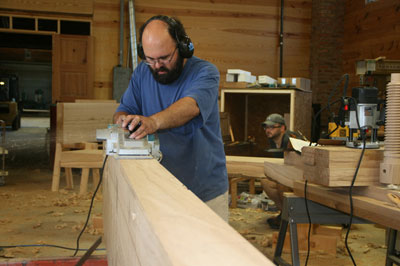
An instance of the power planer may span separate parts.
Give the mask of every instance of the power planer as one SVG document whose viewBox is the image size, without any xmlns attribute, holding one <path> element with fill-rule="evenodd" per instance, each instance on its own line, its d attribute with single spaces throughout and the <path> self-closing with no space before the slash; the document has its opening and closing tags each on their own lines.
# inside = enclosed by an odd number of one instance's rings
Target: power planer
<svg viewBox="0 0 400 266">
<path fill-rule="evenodd" d="M 155 159 L 161 162 L 162 158 L 162 154 L 160 150 L 160 145 L 159 140 L 156 134 L 149 134 L 144 138 L 137 140 L 128 138 L 132 131 L 130 132 L 123 128 L 119 125 L 115 124 L 110 124 L 107 129 L 96 129 L 96 136 L 97 140 L 102 141 L 106 141 L 105 148 L 107 155 L 112 155 L 116 158 L 121 159 Z"/>
</svg>

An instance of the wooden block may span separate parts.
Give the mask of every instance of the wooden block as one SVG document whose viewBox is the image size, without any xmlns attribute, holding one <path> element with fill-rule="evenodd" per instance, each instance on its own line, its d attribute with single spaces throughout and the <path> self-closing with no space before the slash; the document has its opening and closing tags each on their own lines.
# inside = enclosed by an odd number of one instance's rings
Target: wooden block
<svg viewBox="0 0 400 266">
<path fill-rule="evenodd" d="M 313 227 L 313 234 L 322 235 L 336 236 L 338 239 L 339 240 L 341 239 L 342 231 L 342 226 L 323 225 L 321 225 L 315 224 Z"/>
<path fill-rule="evenodd" d="M 316 149 L 312 146 L 306 146 L 302 148 L 301 152 L 301 156 L 303 164 L 312 166 L 315 165 L 315 151 Z"/>
<path fill-rule="evenodd" d="M 325 186 L 331 187 L 350 186 L 353 177 L 355 172 L 355 168 L 326 168 L 320 167 L 303 165 L 303 169 L 304 179 L 309 181 L 309 182 Z M 379 168 L 360 168 L 358 172 L 356 180 L 354 184 L 356 186 L 362 186 L 375 185 L 379 183 Z"/>
<path fill-rule="evenodd" d="M 311 91 L 311 83 L 310 79 L 299 77 L 282 77 L 278 78 L 278 84 L 282 85 L 291 86 L 292 86 L 299 89 L 303 91 Z"/>
<path fill-rule="evenodd" d="M 294 151 L 285 151 L 284 154 L 284 164 L 297 166 L 301 168 L 302 168 L 303 164 L 302 157 L 302 155 Z"/>
<path fill-rule="evenodd" d="M 310 251 L 320 251 L 328 253 L 336 256 L 337 241 L 341 239 L 334 235 L 325 234 L 322 232 L 317 234 L 312 232 L 310 236 Z M 298 247 L 299 251 L 307 251 L 308 247 L 308 234 L 309 224 L 297 224 L 298 242 Z M 285 238 L 283 249 L 283 252 L 287 253 L 291 253 L 290 238 L 290 234 L 291 233 L 287 232 Z M 275 250 L 279 232 L 274 232 L 272 236 L 273 248 Z M 319 226 L 317 225 L 313 225 L 312 227 Z M 314 231 L 313 229 L 310 230 Z"/>
<path fill-rule="evenodd" d="M 324 235 L 315 234 L 310 237 L 311 241 L 310 242 L 311 250 L 320 251 L 322 251 L 336 256 L 338 238 L 336 236 Z"/>
<path fill-rule="evenodd" d="M 304 165 L 304 178 L 314 183 L 326 186 L 350 186 L 362 151 L 361 149 L 356 149 L 339 146 L 314 146 L 312 147 L 303 147 L 302 152 L 302 158 Z M 380 163 L 383 158 L 383 149 L 366 149 L 354 185 L 357 186 L 365 186 L 379 183 Z"/>
</svg>

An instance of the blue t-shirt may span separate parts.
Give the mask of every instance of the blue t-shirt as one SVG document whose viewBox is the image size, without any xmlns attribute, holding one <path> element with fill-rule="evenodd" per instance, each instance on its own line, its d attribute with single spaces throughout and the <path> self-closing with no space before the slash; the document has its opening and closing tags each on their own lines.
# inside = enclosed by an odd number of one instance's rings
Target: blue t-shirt
<svg viewBox="0 0 400 266">
<path fill-rule="evenodd" d="M 147 65 L 142 62 L 138 65 L 133 74 L 128 87 L 121 99 L 121 103 L 117 110 L 137 115 L 150 116 L 165 109 L 175 102 L 184 97 L 192 97 L 197 103 L 201 113 L 181 127 L 157 131 L 160 142 L 160 149 L 163 155 L 161 164 L 175 176 L 189 189 L 203 201 L 208 201 L 226 192 L 228 188 L 228 182 L 224 149 L 221 135 L 218 104 L 219 70 L 212 64 L 193 56 L 188 59 L 179 78 L 170 84 L 164 85 L 157 82 L 153 77 Z"/>
</svg>

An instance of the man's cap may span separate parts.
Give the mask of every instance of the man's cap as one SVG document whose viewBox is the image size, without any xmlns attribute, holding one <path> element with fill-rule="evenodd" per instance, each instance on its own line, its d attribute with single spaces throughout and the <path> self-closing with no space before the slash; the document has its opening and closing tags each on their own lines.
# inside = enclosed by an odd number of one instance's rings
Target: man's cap
<svg viewBox="0 0 400 266">
<path fill-rule="evenodd" d="M 264 122 L 262 122 L 262 125 L 272 126 L 276 124 L 278 124 L 285 125 L 285 121 L 283 117 L 280 114 L 274 113 L 268 116 Z"/>
</svg>

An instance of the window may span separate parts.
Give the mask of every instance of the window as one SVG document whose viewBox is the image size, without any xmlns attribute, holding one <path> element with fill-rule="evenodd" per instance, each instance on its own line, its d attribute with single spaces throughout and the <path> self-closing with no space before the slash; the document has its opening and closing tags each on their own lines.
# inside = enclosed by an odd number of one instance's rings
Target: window
<svg viewBox="0 0 400 266">
<path fill-rule="evenodd" d="M 19 30 L 28 31 L 39 31 L 43 32 L 63 34 L 84 35 L 89 36 L 91 33 L 91 21 L 73 20 L 63 20 L 59 18 L 28 17 L 24 17 L 19 15 L 10 15 L 0 14 L 0 29 L 7 29 L 11 31 Z"/>
<path fill-rule="evenodd" d="M 61 23 L 60 27 L 60 33 L 63 34 L 67 34 L 86 35 L 90 35 L 90 22 L 74 21 L 61 20 L 60 23 Z"/>
<path fill-rule="evenodd" d="M 57 26 L 57 20 L 47 19 L 38 19 L 38 31 L 50 31 L 57 32 L 58 27 Z"/>
<path fill-rule="evenodd" d="M 10 18 L 7 16 L 0 16 L 0 28 L 10 28 Z"/>
<path fill-rule="evenodd" d="M 13 29 L 34 30 L 35 30 L 35 19 L 33 18 L 17 17 L 13 17 L 12 19 L 13 25 Z"/>
</svg>

